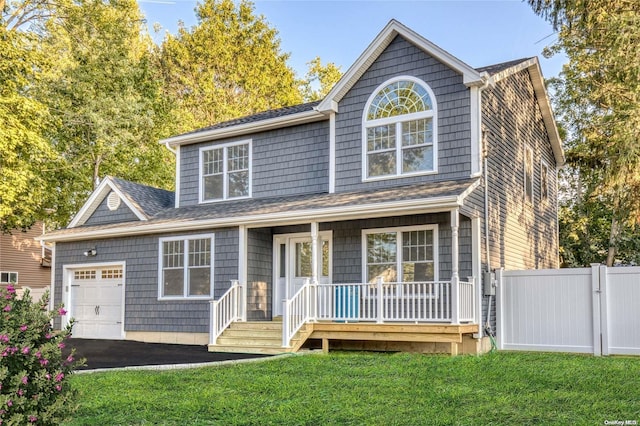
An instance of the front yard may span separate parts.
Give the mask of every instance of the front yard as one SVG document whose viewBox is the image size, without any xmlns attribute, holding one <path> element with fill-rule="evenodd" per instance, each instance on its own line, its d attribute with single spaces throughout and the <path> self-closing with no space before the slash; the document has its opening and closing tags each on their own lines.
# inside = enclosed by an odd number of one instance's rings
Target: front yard
<svg viewBox="0 0 640 426">
<path fill-rule="evenodd" d="M 71 382 L 80 392 L 80 408 L 69 425 L 129 425 L 152 424 L 183 425 L 327 425 L 398 425 L 579 424 L 601 425 L 616 421 L 634 421 L 640 424 L 640 357 L 597 357 L 574 355 L 500 352 L 479 357 L 469 356 L 448 357 L 411 354 L 385 354 L 353 352 L 295 356 L 255 363 L 185 370 L 113 372 L 75 375 Z"/>
</svg>

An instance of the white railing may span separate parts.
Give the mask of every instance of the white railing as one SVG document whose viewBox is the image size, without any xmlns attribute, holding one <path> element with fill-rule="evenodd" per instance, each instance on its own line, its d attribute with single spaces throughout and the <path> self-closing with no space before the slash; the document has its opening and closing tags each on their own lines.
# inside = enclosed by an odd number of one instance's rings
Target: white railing
<svg viewBox="0 0 640 426">
<path fill-rule="evenodd" d="M 453 312 L 451 303 L 452 287 L 451 281 L 403 283 L 384 283 L 380 277 L 375 284 L 366 283 L 344 284 L 319 284 L 317 288 L 317 319 L 332 321 L 354 321 L 397 322 L 444 322 L 474 321 L 474 281 L 465 282 L 460 281 L 458 290 L 460 313 L 457 321 L 452 316 Z"/>
<path fill-rule="evenodd" d="M 316 285 L 312 283 L 307 279 L 302 287 L 296 293 L 292 298 L 284 301 L 283 326 L 283 332 L 282 343 L 283 347 L 290 347 L 291 340 L 304 324 L 314 319 L 314 311 L 316 295 Z"/>
<path fill-rule="evenodd" d="M 215 345 L 218 338 L 227 327 L 234 321 L 239 321 L 243 319 L 246 306 L 243 295 L 243 288 L 237 280 L 233 280 L 230 288 L 217 300 L 211 301 L 210 344 Z"/>
</svg>

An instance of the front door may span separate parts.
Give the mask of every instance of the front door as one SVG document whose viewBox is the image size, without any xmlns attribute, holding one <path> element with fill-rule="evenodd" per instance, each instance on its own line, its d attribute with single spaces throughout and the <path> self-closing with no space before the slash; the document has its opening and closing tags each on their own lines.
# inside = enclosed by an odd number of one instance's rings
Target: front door
<svg viewBox="0 0 640 426">
<path fill-rule="evenodd" d="M 310 234 L 277 235 L 274 240 L 274 253 L 275 275 L 274 280 L 276 284 L 273 305 L 274 316 L 283 316 L 283 301 L 292 297 L 303 286 L 307 279 L 312 280 L 312 240 Z M 323 283 L 331 283 L 331 232 L 319 232 L 318 265 L 318 282 Z"/>
</svg>

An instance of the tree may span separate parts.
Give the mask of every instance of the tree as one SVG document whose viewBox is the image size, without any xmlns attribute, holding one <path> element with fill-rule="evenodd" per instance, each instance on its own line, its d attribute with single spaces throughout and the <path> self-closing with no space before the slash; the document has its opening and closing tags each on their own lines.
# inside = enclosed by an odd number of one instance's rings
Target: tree
<svg viewBox="0 0 640 426">
<path fill-rule="evenodd" d="M 4 16 L 0 24 L 0 232 L 9 232 L 13 229 L 28 228 L 38 219 L 46 216 L 46 210 L 55 206 L 55 194 L 51 189 L 55 176 L 59 158 L 55 151 L 43 136 L 44 125 L 48 117 L 48 111 L 46 107 L 31 96 L 33 86 L 37 81 L 37 70 L 41 68 L 44 61 L 42 54 L 37 49 L 37 38 L 29 34 L 7 28 Z"/>
<path fill-rule="evenodd" d="M 162 187 L 171 185 L 173 174 L 173 159 L 168 151 L 157 143 L 162 134 L 166 122 L 165 109 L 159 84 L 152 67 L 151 42 L 143 31 L 143 21 L 135 0 L 79 0 L 67 9 L 65 15 L 59 19 L 49 21 L 43 49 L 50 55 L 58 58 L 56 65 L 44 78 L 39 87 L 38 97 L 51 111 L 52 120 L 47 135 L 67 164 L 58 171 L 58 180 L 64 193 L 57 210 L 59 222 L 64 223 L 77 211 L 101 178 L 110 175 Z"/>
<path fill-rule="evenodd" d="M 305 101 L 314 101 L 323 99 L 333 87 L 340 79 L 342 75 L 340 67 L 331 62 L 323 66 L 320 57 L 315 57 L 313 60 L 307 63 L 308 70 L 301 85 L 301 91 Z"/>
<path fill-rule="evenodd" d="M 189 29 L 181 25 L 176 36 L 167 35 L 162 43 L 159 60 L 167 95 L 177 107 L 174 113 L 177 124 L 176 131 L 186 131 L 269 109 L 295 104 L 302 100 L 297 89 L 294 72 L 286 63 L 288 55 L 281 52 L 277 31 L 269 26 L 264 17 L 254 15 L 253 4 L 246 0 L 235 3 L 231 0 L 206 0 L 196 7 L 197 25 Z"/>
<path fill-rule="evenodd" d="M 567 131 L 566 149 L 569 166 L 579 181 L 580 191 L 575 193 L 577 201 L 569 205 L 574 214 L 587 215 L 588 220 L 599 221 L 604 217 L 609 217 L 608 235 L 598 237 L 606 240 L 606 263 L 611 266 L 616 260 L 625 262 L 632 259 L 619 257 L 622 248 L 631 237 L 627 232 L 636 229 L 640 215 L 640 107 L 640 2 L 633 0 L 594 0 L 587 2 L 579 0 L 527 0 L 536 13 L 549 20 L 558 32 L 558 41 L 546 51 L 548 55 L 562 50 L 569 59 L 560 76 L 553 84 L 555 91 L 555 105 L 561 122 Z"/>
</svg>

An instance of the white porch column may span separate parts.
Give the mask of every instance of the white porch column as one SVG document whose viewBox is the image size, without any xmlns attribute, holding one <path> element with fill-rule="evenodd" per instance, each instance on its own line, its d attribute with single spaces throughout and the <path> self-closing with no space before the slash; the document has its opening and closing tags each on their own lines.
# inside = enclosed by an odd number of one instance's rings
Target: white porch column
<svg viewBox="0 0 640 426">
<path fill-rule="evenodd" d="M 454 208 L 451 212 L 451 290 L 451 320 L 452 324 L 459 324 L 459 243 L 458 239 L 459 219 L 459 210 Z"/>
<path fill-rule="evenodd" d="M 319 271 L 318 269 L 319 265 L 318 258 L 320 251 L 318 246 L 319 242 L 319 231 L 318 222 L 313 221 L 315 222 L 311 222 L 312 261 L 311 263 L 312 271 L 311 283 L 314 284 L 318 283 Z"/>
<path fill-rule="evenodd" d="M 242 309 L 241 321 L 247 322 L 247 296 L 248 292 L 247 273 L 247 264 L 248 242 L 248 232 L 246 226 L 240 224 L 239 229 L 239 234 L 238 241 L 239 245 L 238 260 L 238 277 L 239 285 L 242 287 L 240 304 Z"/>
</svg>

